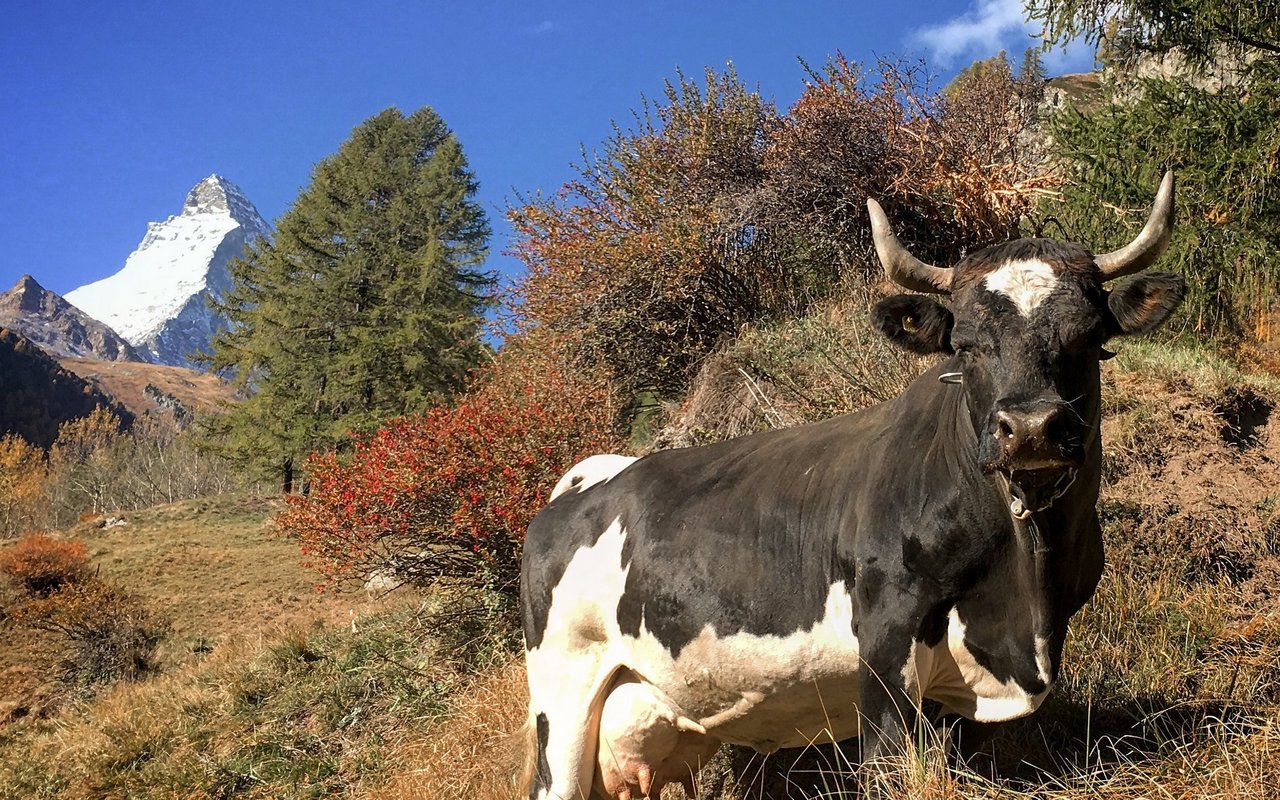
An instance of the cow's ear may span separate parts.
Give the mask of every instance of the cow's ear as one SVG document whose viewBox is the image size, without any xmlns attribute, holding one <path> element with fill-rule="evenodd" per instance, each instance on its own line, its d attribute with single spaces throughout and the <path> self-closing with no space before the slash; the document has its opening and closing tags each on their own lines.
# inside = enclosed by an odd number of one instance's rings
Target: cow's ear
<svg viewBox="0 0 1280 800">
<path fill-rule="evenodd" d="M 897 294 L 880 301 L 873 307 L 872 316 L 874 324 L 890 341 L 910 351 L 922 354 L 948 353 L 952 352 L 950 340 L 953 318 L 949 310 L 932 299 L 920 295 Z"/>
<path fill-rule="evenodd" d="M 1152 273 L 1139 275 L 1125 280 L 1112 290 L 1108 298 L 1109 317 L 1108 326 L 1110 336 L 1137 334 L 1149 332 L 1166 320 L 1182 301 L 1185 291 L 1185 280 L 1180 276 L 1167 273 Z"/>
</svg>

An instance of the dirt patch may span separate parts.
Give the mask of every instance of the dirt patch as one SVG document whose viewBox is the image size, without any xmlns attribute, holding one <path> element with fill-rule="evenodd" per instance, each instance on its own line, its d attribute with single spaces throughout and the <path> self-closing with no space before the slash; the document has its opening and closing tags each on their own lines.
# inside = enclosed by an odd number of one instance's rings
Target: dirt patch
<svg viewBox="0 0 1280 800">
<path fill-rule="evenodd" d="M 1244 450 L 1261 444 L 1261 434 L 1269 423 L 1274 406 L 1273 402 L 1245 387 L 1230 389 L 1214 403 L 1214 412 L 1224 420 L 1219 434 L 1225 443 L 1239 450 Z"/>
<path fill-rule="evenodd" d="M 1250 386 L 1229 386 L 1215 393 L 1199 392 L 1187 382 L 1134 373 L 1108 376 L 1111 408 L 1104 419 L 1103 432 L 1106 464 L 1102 494 L 1103 526 L 1115 528 L 1109 538 L 1125 543 L 1136 559 L 1150 559 L 1152 568 L 1179 568 L 1185 581 L 1224 581 L 1240 588 L 1240 612 L 1255 613 L 1280 585 L 1261 576 L 1274 574 L 1280 554 L 1280 422 L 1273 413 L 1276 401 Z"/>
</svg>

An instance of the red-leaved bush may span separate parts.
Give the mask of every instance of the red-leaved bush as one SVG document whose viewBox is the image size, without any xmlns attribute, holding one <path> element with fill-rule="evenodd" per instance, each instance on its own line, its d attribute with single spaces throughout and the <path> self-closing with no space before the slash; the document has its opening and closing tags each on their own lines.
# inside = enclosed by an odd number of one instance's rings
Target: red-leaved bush
<svg viewBox="0 0 1280 800">
<path fill-rule="evenodd" d="M 298 540 L 308 564 L 334 583 L 364 581 L 377 572 L 394 582 L 428 583 L 442 578 L 514 592 L 517 583 L 521 542 L 529 521 L 546 503 L 550 489 L 567 468 L 589 454 L 616 451 L 621 444 L 612 432 L 617 414 L 604 381 L 572 378 L 540 358 L 504 354 L 454 406 L 434 409 L 426 414 L 392 420 L 374 434 L 356 440 L 353 455 L 313 454 L 307 464 L 311 490 L 304 496 L 293 496 L 275 522 L 279 531 Z"/>
</svg>

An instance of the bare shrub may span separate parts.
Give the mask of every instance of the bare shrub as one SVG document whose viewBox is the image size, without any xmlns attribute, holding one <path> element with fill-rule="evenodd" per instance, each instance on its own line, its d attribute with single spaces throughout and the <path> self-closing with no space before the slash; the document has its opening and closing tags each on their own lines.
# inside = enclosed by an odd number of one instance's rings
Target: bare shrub
<svg viewBox="0 0 1280 800">
<path fill-rule="evenodd" d="M 97 578 L 67 584 L 45 596 L 34 598 L 12 609 L 12 617 L 17 623 L 38 630 L 58 635 L 63 645 L 58 665 L 64 679 L 75 684 L 93 684 L 136 678 L 153 670 L 155 650 L 168 631 L 169 623 L 153 610 L 142 597 Z"/>
<path fill-rule="evenodd" d="M 108 411 L 101 408 L 89 416 L 64 423 L 49 455 L 50 468 L 44 491 L 48 499 L 45 523 L 53 526 L 69 524 L 85 514 L 98 515 L 109 512 L 136 509 L 229 491 L 237 485 L 225 461 L 196 447 L 194 429 L 181 427 L 171 416 L 140 416 L 126 433 L 119 430 L 119 421 Z"/>
</svg>

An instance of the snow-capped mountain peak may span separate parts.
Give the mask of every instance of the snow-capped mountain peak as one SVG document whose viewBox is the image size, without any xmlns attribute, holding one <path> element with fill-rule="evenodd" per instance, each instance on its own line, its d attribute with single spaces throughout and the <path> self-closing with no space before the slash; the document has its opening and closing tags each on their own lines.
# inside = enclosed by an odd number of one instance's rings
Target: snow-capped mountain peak
<svg viewBox="0 0 1280 800">
<path fill-rule="evenodd" d="M 150 353 L 158 362 L 187 366 L 192 353 L 207 350 L 215 332 L 226 324 L 207 304 L 208 295 L 225 293 L 231 283 L 227 267 L 230 260 L 243 254 L 246 243 L 262 236 L 270 236 L 270 228 L 240 189 L 224 177 L 214 174 L 196 184 L 187 194 L 181 213 L 160 222 L 150 222 L 143 240 L 117 273 L 66 294 L 67 300 L 118 331 L 131 344 Z"/>
<path fill-rule="evenodd" d="M 187 216 L 202 214 L 227 214 L 245 224 L 256 223 L 263 234 L 269 230 L 254 207 L 245 196 L 240 188 L 225 178 L 216 174 L 212 174 L 191 188 L 186 197 L 181 214 Z"/>
</svg>

